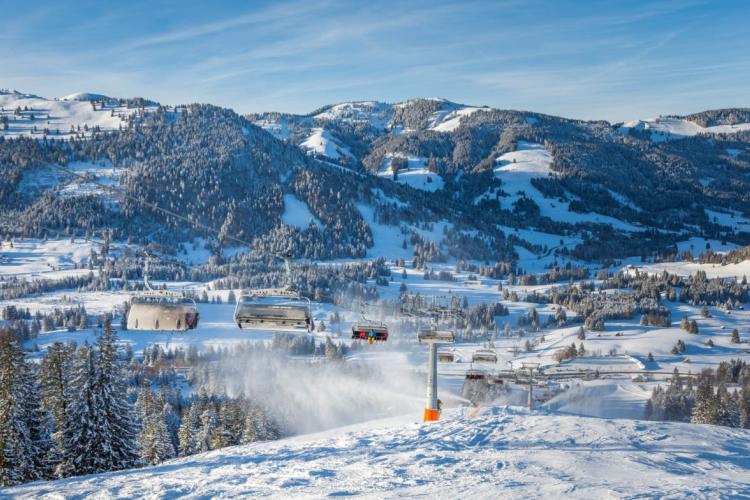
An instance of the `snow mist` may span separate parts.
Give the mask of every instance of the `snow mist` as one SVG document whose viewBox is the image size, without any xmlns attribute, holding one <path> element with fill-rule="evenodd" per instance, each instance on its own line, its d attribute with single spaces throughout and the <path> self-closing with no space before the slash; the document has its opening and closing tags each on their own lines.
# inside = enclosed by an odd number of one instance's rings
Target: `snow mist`
<svg viewBox="0 0 750 500">
<path fill-rule="evenodd" d="M 283 425 L 289 434 L 309 433 L 386 417 L 411 413 L 419 415 L 424 403 L 425 381 L 408 363 L 403 353 L 389 352 L 373 353 L 375 359 L 331 360 L 316 358 L 293 358 L 277 352 L 260 352 L 254 351 L 223 361 L 211 375 L 214 380 L 209 384 L 213 390 L 226 390 L 231 397 L 243 394 L 261 405 Z"/>
</svg>

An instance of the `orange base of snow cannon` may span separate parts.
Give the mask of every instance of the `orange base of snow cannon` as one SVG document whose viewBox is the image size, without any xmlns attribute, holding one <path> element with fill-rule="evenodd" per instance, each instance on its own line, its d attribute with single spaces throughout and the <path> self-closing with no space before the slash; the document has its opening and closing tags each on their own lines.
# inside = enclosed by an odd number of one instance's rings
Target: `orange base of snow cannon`
<svg viewBox="0 0 750 500">
<path fill-rule="evenodd" d="M 438 421 L 439 419 L 440 414 L 439 410 L 435 409 L 425 409 L 424 412 L 424 421 L 427 422 L 434 421 Z"/>
</svg>

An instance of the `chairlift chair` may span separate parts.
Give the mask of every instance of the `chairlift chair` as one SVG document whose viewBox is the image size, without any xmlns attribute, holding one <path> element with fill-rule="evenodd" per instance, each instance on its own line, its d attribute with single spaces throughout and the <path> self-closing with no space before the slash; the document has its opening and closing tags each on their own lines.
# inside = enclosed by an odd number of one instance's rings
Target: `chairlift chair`
<svg viewBox="0 0 750 500">
<path fill-rule="evenodd" d="M 164 291 L 149 291 L 140 293 L 131 299 L 127 323 L 129 329 L 149 331 L 184 331 L 195 329 L 198 325 L 200 316 L 198 308 L 194 301 L 182 294 Z"/>
<path fill-rule="evenodd" d="M 153 290 L 150 285 L 148 279 L 149 259 L 154 258 L 148 253 L 144 273 L 144 283 L 145 291 L 139 293 L 131 298 L 127 321 L 128 328 L 133 330 L 154 331 L 184 331 L 195 329 L 198 325 L 200 316 L 198 308 L 194 300 L 183 293 L 163 290 Z"/>
<path fill-rule="evenodd" d="M 485 372 L 482 370 L 474 369 L 470 369 L 466 372 L 465 379 L 468 380 L 485 380 L 487 376 Z"/>
<path fill-rule="evenodd" d="M 490 349 L 485 349 L 476 351 L 472 355 L 472 361 L 474 362 L 497 363 L 498 357 L 496 352 Z"/>
<path fill-rule="evenodd" d="M 455 332 L 446 330 L 440 331 L 442 330 L 425 329 L 427 330 L 421 330 L 418 334 L 418 338 L 419 342 L 436 343 L 455 343 Z"/>
<path fill-rule="evenodd" d="M 310 300 L 290 288 L 292 282 L 290 259 L 290 255 L 274 255 L 284 261 L 286 276 L 286 285 L 281 288 L 272 288 L 243 291 L 238 301 L 235 309 L 234 318 L 239 328 L 243 329 L 268 330 L 268 329 L 295 332 L 304 331 L 308 333 L 313 331 L 315 325 L 313 319 Z"/>
<path fill-rule="evenodd" d="M 389 335 L 388 326 L 383 322 L 365 319 L 352 325 L 352 339 L 361 340 L 365 340 L 369 343 L 372 343 L 376 341 L 387 341 Z"/>
<path fill-rule="evenodd" d="M 453 351 L 442 350 L 438 350 L 438 361 L 442 363 L 453 363 L 455 360 L 455 355 Z"/>
<path fill-rule="evenodd" d="M 262 289 L 243 292 L 238 300 L 234 314 L 234 319 L 240 329 L 248 329 L 265 330 L 269 329 L 296 332 L 302 331 L 311 332 L 314 327 L 314 323 L 311 311 L 310 300 L 288 289 Z"/>
</svg>

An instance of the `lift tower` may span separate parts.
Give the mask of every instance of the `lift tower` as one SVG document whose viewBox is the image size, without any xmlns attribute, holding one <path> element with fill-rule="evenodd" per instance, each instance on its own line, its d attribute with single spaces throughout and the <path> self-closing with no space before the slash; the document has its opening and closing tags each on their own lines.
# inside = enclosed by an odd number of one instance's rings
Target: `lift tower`
<svg viewBox="0 0 750 500">
<path fill-rule="evenodd" d="M 539 363 L 522 362 L 522 367 L 528 371 L 529 377 L 528 383 L 529 381 L 528 397 L 527 406 L 529 410 L 533 409 L 533 385 L 534 381 L 533 378 L 534 370 L 539 368 Z"/>
<path fill-rule="evenodd" d="M 453 331 L 440 331 L 432 329 L 419 331 L 418 338 L 420 343 L 427 343 L 429 347 L 427 379 L 427 404 L 424 413 L 424 422 L 438 421 L 440 412 L 439 411 L 437 391 L 437 352 L 439 344 L 451 343 L 455 343 L 455 335 Z"/>
</svg>

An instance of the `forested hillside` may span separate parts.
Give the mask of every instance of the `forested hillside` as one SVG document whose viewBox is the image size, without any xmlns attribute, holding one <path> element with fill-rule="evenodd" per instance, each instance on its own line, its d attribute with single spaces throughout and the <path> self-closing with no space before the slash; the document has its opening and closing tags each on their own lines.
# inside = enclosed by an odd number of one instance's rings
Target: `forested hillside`
<svg viewBox="0 0 750 500">
<path fill-rule="evenodd" d="M 514 262 L 521 251 L 596 261 L 638 255 L 677 255 L 680 242 L 699 237 L 739 245 L 750 244 L 750 132 L 745 128 L 747 109 L 720 110 L 622 125 L 572 120 L 535 113 L 471 107 L 440 99 L 417 99 L 398 104 L 367 102 L 330 105 L 305 116 L 273 113 L 243 117 L 230 110 L 209 105 L 161 106 L 146 100 L 130 101 L 80 94 L 99 113 L 108 106 L 132 109 L 114 130 L 84 128 L 88 134 L 0 135 L 0 208 L 13 225 L 4 231 L 40 236 L 53 232 L 64 235 L 102 234 L 107 229 L 114 239 L 146 243 L 153 241 L 180 249 L 200 237 L 217 256 L 219 247 L 236 247 L 248 242 L 256 249 L 316 259 L 386 255 L 398 247 L 424 260 L 463 259 Z M 35 97 L 17 119 L 34 112 Z M 14 104 L 32 100 L 16 92 Z M 164 209 L 190 220 L 168 216 Z"/>
</svg>

